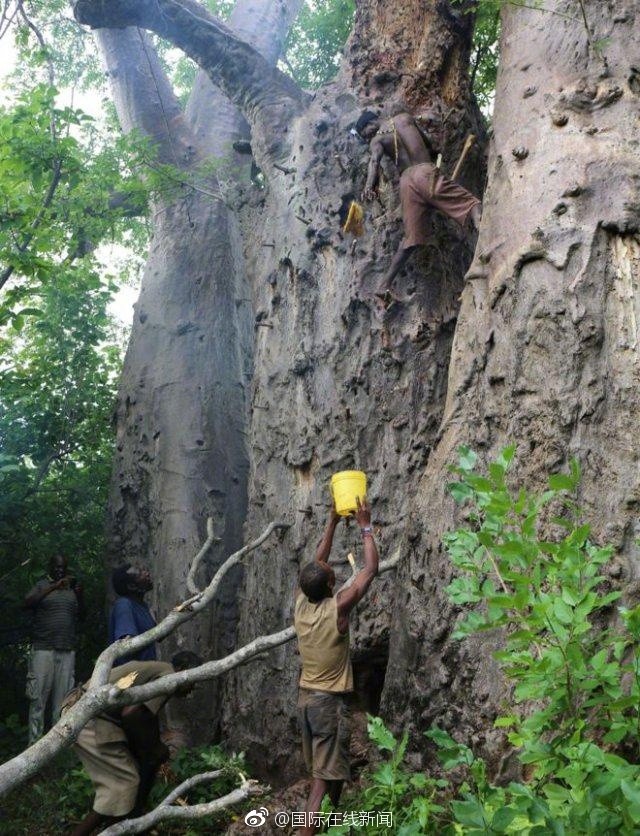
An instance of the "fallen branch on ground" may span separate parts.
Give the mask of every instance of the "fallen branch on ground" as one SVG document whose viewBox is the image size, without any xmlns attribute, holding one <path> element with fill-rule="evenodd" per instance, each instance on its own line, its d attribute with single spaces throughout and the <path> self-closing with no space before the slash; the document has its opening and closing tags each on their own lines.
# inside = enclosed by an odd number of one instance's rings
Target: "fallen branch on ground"
<svg viewBox="0 0 640 836">
<path fill-rule="evenodd" d="M 0 795 L 5 794 L 37 772 L 60 751 L 72 744 L 83 727 L 93 718 L 107 709 L 143 702 L 154 697 L 171 694 L 181 685 L 212 679 L 293 638 L 295 634 L 292 627 L 267 636 L 261 636 L 222 659 L 207 662 L 198 667 L 172 674 L 145 685 L 123 689 L 107 682 L 115 660 L 139 650 L 168 635 L 211 603 L 225 574 L 247 554 L 259 547 L 274 531 L 286 529 L 288 525 L 273 521 L 258 538 L 228 557 L 216 572 L 208 586 L 172 610 L 158 625 L 138 636 L 118 640 L 103 651 L 96 662 L 88 690 L 83 696 L 51 729 L 47 734 L 30 747 L 0 766 Z M 202 560 L 203 552 L 202 548 L 195 557 Z M 214 539 L 211 535 L 206 541 L 210 546 Z M 207 531 L 213 532 L 210 523 Z"/>
<path fill-rule="evenodd" d="M 155 808 L 144 816 L 119 822 L 102 831 L 102 836 L 116 836 L 120 834 L 141 833 L 163 821 L 170 820 L 178 820 L 182 821 L 198 819 L 215 813 L 241 802 L 254 795 L 262 795 L 269 791 L 268 787 L 261 786 L 257 781 L 247 779 L 241 775 L 241 785 L 224 796 L 209 802 L 190 805 L 184 804 L 174 805 L 175 801 L 195 786 L 210 780 L 214 780 L 222 774 L 223 770 L 218 770 L 213 772 L 202 773 L 187 780 L 175 789 Z"/>
</svg>

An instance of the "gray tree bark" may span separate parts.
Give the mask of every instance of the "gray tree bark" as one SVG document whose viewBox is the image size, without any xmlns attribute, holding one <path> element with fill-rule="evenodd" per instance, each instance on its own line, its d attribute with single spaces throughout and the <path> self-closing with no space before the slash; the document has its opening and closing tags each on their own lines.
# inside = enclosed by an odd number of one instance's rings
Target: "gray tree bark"
<svg viewBox="0 0 640 836">
<path fill-rule="evenodd" d="M 440 544 L 442 534 L 456 524 L 456 511 L 444 488 L 459 445 L 468 444 L 487 462 L 511 441 L 518 445 L 513 479 L 536 489 L 544 486 L 546 474 L 564 468 L 570 457 L 578 457 L 584 472 L 579 500 L 594 528 L 596 541 L 612 543 L 618 553 L 611 570 L 632 593 L 638 577 L 637 518 L 639 495 L 637 436 L 639 431 L 638 282 L 640 259 L 640 184 L 638 102 L 639 87 L 635 59 L 640 23 L 636 2 L 585 2 L 586 26 L 577 1 L 544 3 L 546 11 L 507 6 L 503 13 L 501 56 L 483 220 L 470 281 L 465 287 L 452 350 L 446 404 L 437 443 L 418 481 L 412 510 L 423 524 L 401 575 L 383 703 L 384 712 L 417 734 L 434 720 L 485 749 L 496 769 L 504 752 L 502 740 L 491 729 L 504 688 L 489 655 L 499 637 L 489 636 L 459 644 L 449 637 L 459 614 L 442 593 L 452 574 Z"/>
<path fill-rule="evenodd" d="M 247 282 L 236 214 L 228 204 L 187 188 L 153 207 L 153 235 L 122 378 L 117 410 L 118 438 L 109 512 L 110 564 L 145 561 L 155 577 L 154 608 L 161 614 L 182 596 L 188 566 L 183 557 L 201 541 L 207 517 L 213 516 L 220 541 L 213 549 L 205 571 L 210 577 L 222 557 L 241 544 L 246 510 L 248 455 L 246 445 L 247 387 L 251 372 L 252 332 L 251 290 Z M 123 131 L 137 130 L 155 142 L 160 162 L 171 164 L 188 176 L 209 154 L 228 158 L 231 142 L 243 134 L 246 123 L 237 109 L 200 73 L 187 113 L 182 111 L 144 30 L 131 27 L 124 29 L 98 29 L 96 33 Z M 237 572 L 222 586 L 216 610 L 170 639 L 174 647 L 197 647 L 204 656 L 220 656 L 234 647 Z M 271 64 L 297 8 L 297 0 L 285 5 L 273 3 L 269 15 L 271 30 L 259 25 L 264 19 L 252 16 L 252 4 L 239 2 L 233 17 L 249 40 L 254 34 Z M 214 731 L 218 724 L 217 683 L 199 696 L 196 717 Z M 211 174 L 201 186 L 209 195 L 221 190 L 219 179 Z"/>
<path fill-rule="evenodd" d="M 445 402 L 448 362 L 463 276 L 470 257 L 471 241 L 442 217 L 434 216 L 430 245 L 414 260 L 400 284 L 400 290 L 416 289 L 410 303 L 381 317 L 370 300 L 401 235 L 395 175 L 389 168 L 379 203 L 369 208 L 366 236 L 355 243 L 340 233 L 340 208 L 362 190 L 368 151 L 347 132 L 364 104 L 383 104 L 395 88 L 396 98 L 417 109 L 436 102 L 452 114 L 445 126 L 445 169 L 450 172 L 465 136 L 472 129 L 482 137 L 461 63 L 454 80 L 443 65 L 452 39 L 468 58 L 469 36 L 453 30 L 433 4 L 407 3 L 393 14 L 388 6 L 367 15 L 368 4 L 362 4 L 343 69 L 337 82 L 319 93 L 295 126 L 294 152 L 286 164 L 294 173 L 271 173 L 264 206 L 248 205 L 242 213 L 248 272 L 252 276 L 257 321 L 250 434 L 251 466 L 249 531 L 257 530 L 276 508 L 294 524 L 282 542 L 264 548 L 264 561 L 247 570 L 237 640 L 242 641 L 257 628 L 262 632 L 291 621 L 295 582 L 300 564 L 311 557 L 329 505 L 328 481 L 332 472 L 357 465 L 367 471 L 384 555 L 411 555 L 422 522 L 411 514 L 410 501 L 436 438 Z M 224 699 L 224 734 L 271 775 L 301 775 L 294 710 L 298 664 L 295 647 L 282 647 L 250 672 L 230 675 Z M 356 673 L 361 699 L 371 711 L 379 706 L 398 585 L 392 578 L 378 581 L 368 603 L 352 624 Z M 377 73 L 380 52 L 385 48 L 389 65 L 394 65 L 393 44 L 407 67 L 407 88 L 385 73 Z M 346 553 L 359 550 L 359 534 L 351 527 L 337 535 L 334 553 L 347 573 Z M 463 181 L 478 194 L 482 187 L 482 143 Z M 446 85 L 420 87 L 419 77 L 428 68 L 430 85 L 439 72 Z M 387 15 L 395 22 L 398 31 L 390 31 Z"/>
<path fill-rule="evenodd" d="M 449 358 L 465 271 L 471 258 L 472 240 L 440 215 L 433 217 L 430 243 L 398 281 L 401 291 L 415 290 L 408 304 L 381 315 L 370 301 L 401 235 L 395 171 L 387 169 L 379 201 L 369 208 L 366 236 L 354 242 L 342 236 L 342 211 L 363 188 L 367 151 L 348 131 L 364 105 L 420 108 L 436 105 L 443 116 L 445 171 L 451 171 L 467 132 L 483 134 L 466 75 L 472 17 L 452 18 L 447 3 L 407 0 L 399 6 L 362 2 L 340 77 L 310 100 L 291 83 L 190 0 L 101 3 L 83 0 L 77 6 L 79 19 L 91 25 L 147 26 L 180 45 L 242 111 L 250 127 L 255 158 L 263 170 L 267 187 L 239 186 L 234 207 L 241 237 L 234 238 L 225 214 L 192 194 L 156 215 L 153 247 L 127 360 L 118 417 L 119 436 L 112 508 L 114 549 L 124 554 L 144 553 L 158 578 L 156 603 L 164 610 L 181 594 L 187 569 L 176 556 L 202 538 L 206 515 L 218 517 L 235 537 L 244 514 L 249 537 L 270 518 L 287 518 L 293 526 L 246 574 L 239 610 L 238 640 L 283 628 L 291 621 L 294 585 L 300 563 L 311 556 L 329 504 L 327 483 L 331 472 L 355 465 L 366 470 L 384 555 L 400 554 L 405 562 L 423 560 L 422 518 L 413 511 L 413 500 L 436 442 L 445 407 Z M 248 672 L 228 677 L 222 705 L 222 727 L 232 746 L 245 749 L 256 765 L 284 775 L 298 772 L 295 702 L 297 660 L 293 648 L 283 648 Z M 354 626 L 355 661 L 361 698 L 373 710 L 379 705 L 391 636 L 396 644 L 407 590 L 392 580 L 380 580 Z M 200 119 L 207 89 L 200 77 L 186 116 L 203 149 L 219 149 L 208 117 Z M 241 240 L 255 323 L 251 342 L 242 309 L 235 315 Z M 461 180 L 478 194 L 483 182 L 482 141 Z M 347 573 L 346 552 L 359 550 L 353 527 L 338 536 L 335 551 Z M 199 738 L 221 716 L 218 700 L 198 709 Z M 220 647 L 208 628 L 183 639 L 215 655 Z M 254 367 L 247 414 L 242 403 L 243 361 L 251 351 Z M 386 702 L 390 719 L 401 717 L 405 703 Z M 404 686 L 424 690 L 426 673 Z M 224 123 L 242 135 L 242 125 L 224 115 Z"/>
</svg>

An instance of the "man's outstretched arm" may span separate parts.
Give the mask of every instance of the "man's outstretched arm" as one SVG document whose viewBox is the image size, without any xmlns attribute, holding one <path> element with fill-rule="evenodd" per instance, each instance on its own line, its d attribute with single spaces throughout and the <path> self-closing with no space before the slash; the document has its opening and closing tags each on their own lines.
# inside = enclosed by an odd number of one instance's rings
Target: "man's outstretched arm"
<svg viewBox="0 0 640 836">
<path fill-rule="evenodd" d="M 358 509 L 356 513 L 356 520 L 361 529 L 363 538 L 364 560 L 365 566 L 357 575 L 353 583 L 347 588 L 338 592 L 337 599 L 338 629 L 342 632 L 346 632 L 349 614 L 366 593 L 378 571 L 379 561 L 379 555 L 371 527 L 371 512 L 366 500 L 361 503 L 358 498 Z"/>
<path fill-rule="evenodd" d="M 328 563 L 336 528 L 341 518 L 337 513 L 333 506 L 322 538 L 317 547 L 315 558 L 316 561 L 322 563 Z"/>
</svg>

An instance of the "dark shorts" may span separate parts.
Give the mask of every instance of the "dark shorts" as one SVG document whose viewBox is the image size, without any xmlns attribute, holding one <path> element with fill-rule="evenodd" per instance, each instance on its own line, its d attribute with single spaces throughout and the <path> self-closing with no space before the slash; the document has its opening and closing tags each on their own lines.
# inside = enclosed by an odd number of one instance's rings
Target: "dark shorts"
<svg viewBox="0 0 640 836">
<path fill-rule="evenodd" d="M 409 167 L 403 172 L 400 179 L 400 195 L 405 235 L 402 244 L 403 249 L 425 244 L 427 240 L 427 222 L 431 208 L 438 209 L 463 227 L 473 207 L 481 204 L 478 199 L 461 186 L 440 174 L 432 163 L 423 163 Z"/>
<path fill-rule="evenodd" d="M 350 694 L 313 691 L 309 691 L 301 689 L 299 693 L 298 716 L 302 734 L 303 753 L 307 767 L 313 777 L 331 781 L 350 781 L 350 770 L 349 747 L 351 732 L 351 714 L 349 702 Z"/>
</svg>

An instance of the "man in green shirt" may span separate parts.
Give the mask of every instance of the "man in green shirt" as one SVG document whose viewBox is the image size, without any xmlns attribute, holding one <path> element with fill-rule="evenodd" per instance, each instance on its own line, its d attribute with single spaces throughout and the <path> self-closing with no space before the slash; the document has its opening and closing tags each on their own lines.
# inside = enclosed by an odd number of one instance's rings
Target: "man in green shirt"
<svg viewBox="0 0 640 836">
<path fill-rule="evenodd" d="M 32 639 L 27 680 L 26 694 L 30 702 L 29 711 L 29 746 L 42 736 L 47 703 L 51 697 L 51 715 L 53 724 L 57 721 L 63 697 L 74 684 L 75 662 L 75 652 L 78 620 L 84 618 L 84 604 L 81 584 L 68 572 L 67 559 L 59 554 L 52 559 L 49 566 L 49 576 L 39 581 L 25 598 L 24 606 L 33 611 Z"/>
</svg>

